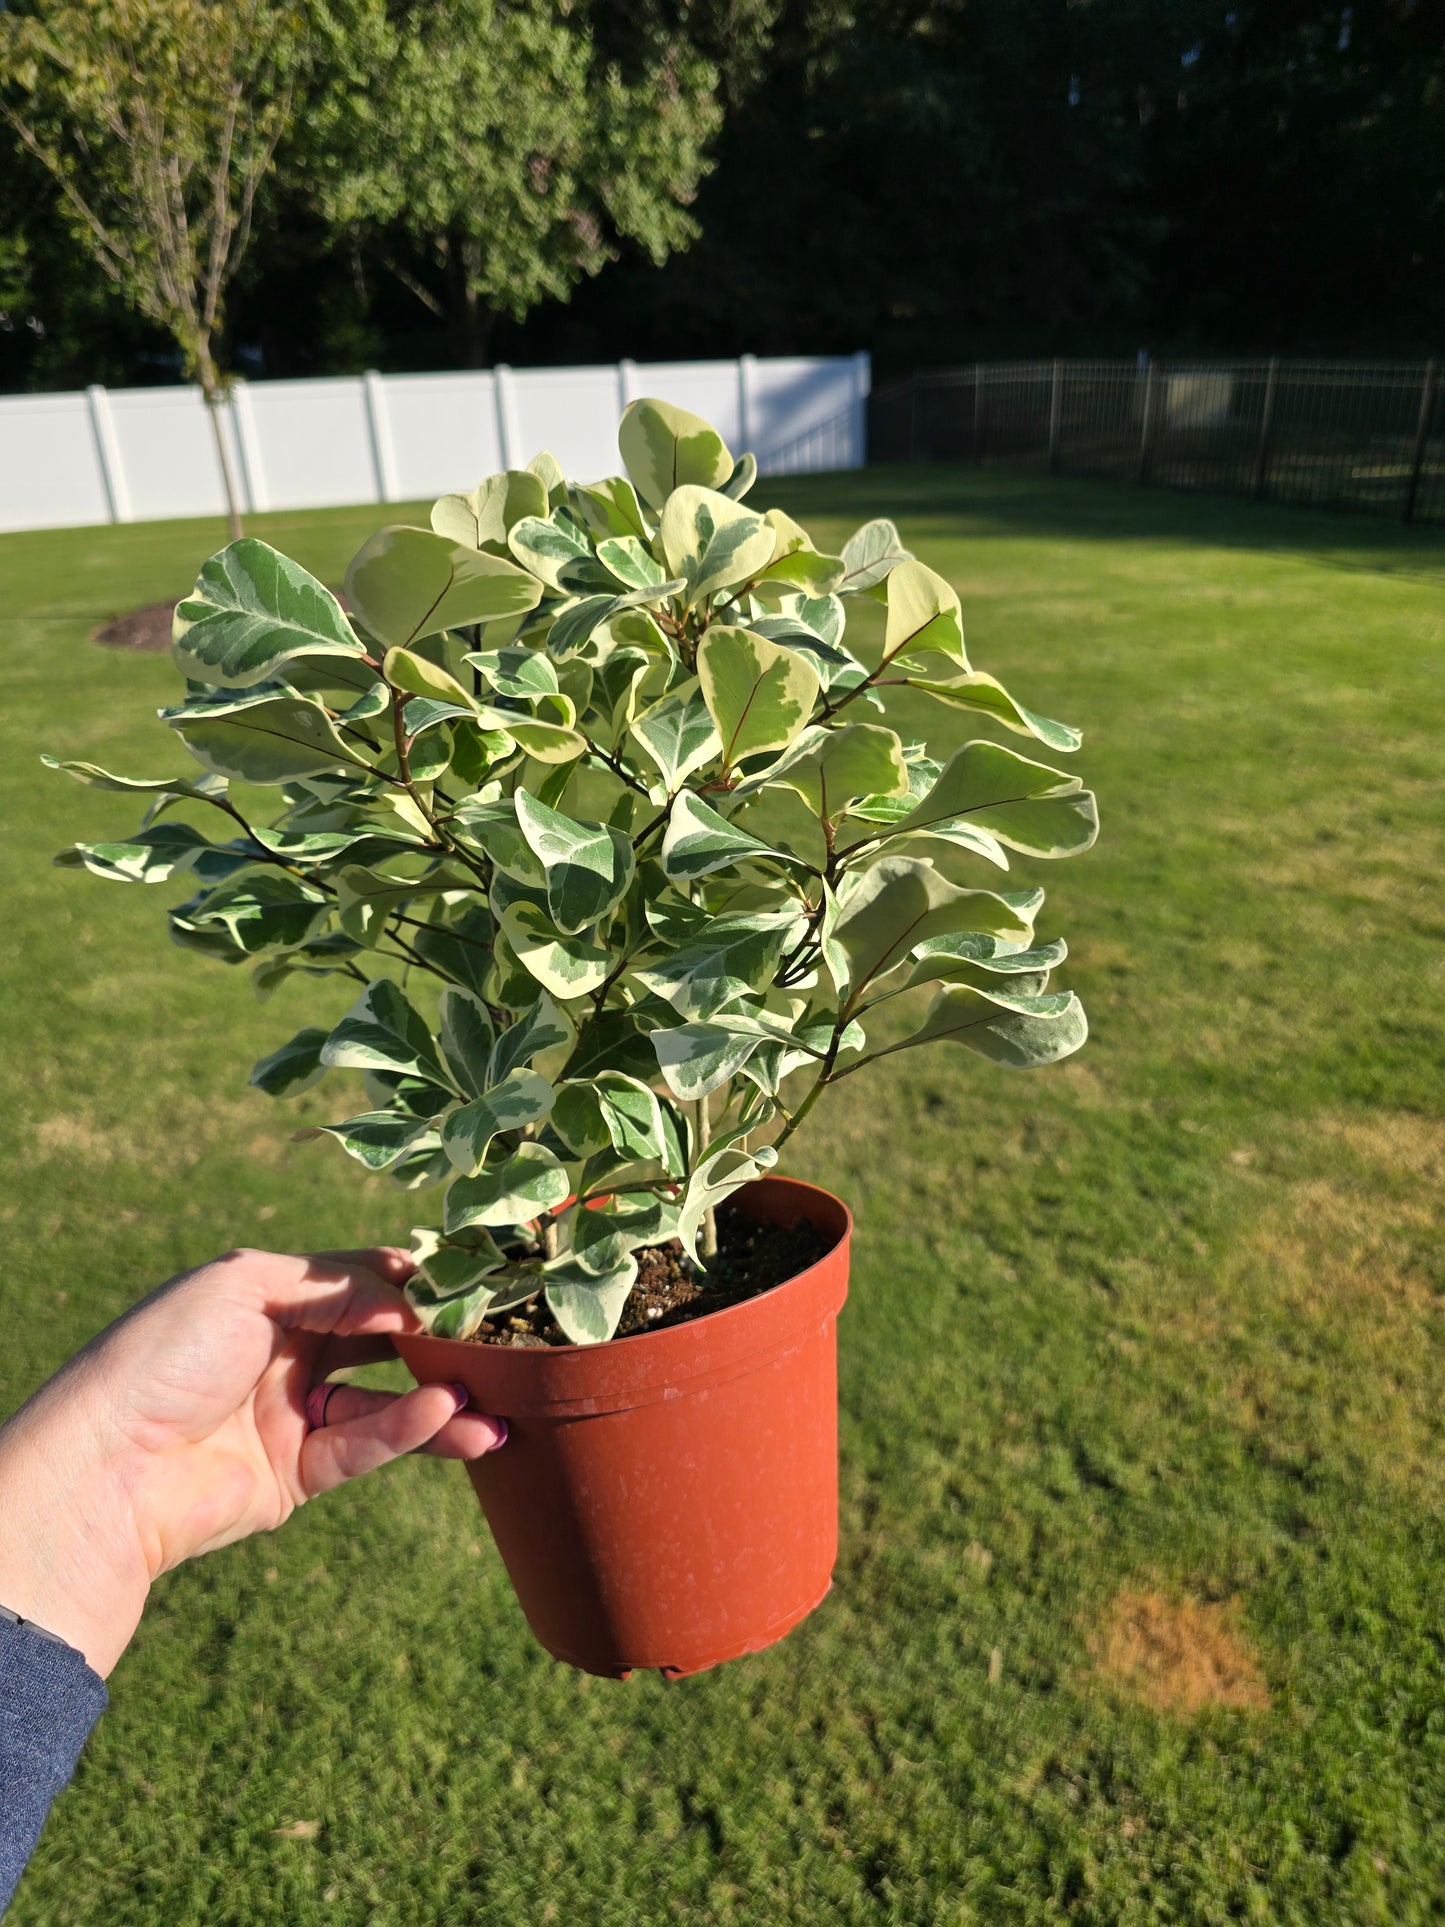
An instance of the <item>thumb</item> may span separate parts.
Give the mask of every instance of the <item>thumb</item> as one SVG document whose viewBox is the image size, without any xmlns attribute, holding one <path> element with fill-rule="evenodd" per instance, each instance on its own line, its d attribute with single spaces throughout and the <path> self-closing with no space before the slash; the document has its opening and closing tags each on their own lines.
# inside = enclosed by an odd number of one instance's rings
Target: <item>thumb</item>
<svg viewBox="0 0 1445 1927">
<path fill-rule="evenodd" d="M 456 1415 L 466 1402 L 464 1393 L 448 1384 L 423 1385 L 377 1404 L 375 1408 L 307 1433 L 300 1454 L 300 1484 L 308 1499 L 427 1445 Z"/>
</svg>

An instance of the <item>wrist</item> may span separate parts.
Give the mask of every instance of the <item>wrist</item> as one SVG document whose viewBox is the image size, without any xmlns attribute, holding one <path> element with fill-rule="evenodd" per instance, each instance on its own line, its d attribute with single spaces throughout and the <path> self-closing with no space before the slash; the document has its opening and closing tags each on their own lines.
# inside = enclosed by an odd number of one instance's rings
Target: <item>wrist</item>
<svg viewBox="0 0 1445 1927">
<path fill-rule="evenodd" d="M 67 1372 L 45 1387 L 0 1430 L 0 1605 L 75 1648 L 102 1678 L 112 1670 L 136 1628 L 147 1597 L 150 1577 L 129 1501 L 120 1453 L 110 1447 Z"/>
</svg>

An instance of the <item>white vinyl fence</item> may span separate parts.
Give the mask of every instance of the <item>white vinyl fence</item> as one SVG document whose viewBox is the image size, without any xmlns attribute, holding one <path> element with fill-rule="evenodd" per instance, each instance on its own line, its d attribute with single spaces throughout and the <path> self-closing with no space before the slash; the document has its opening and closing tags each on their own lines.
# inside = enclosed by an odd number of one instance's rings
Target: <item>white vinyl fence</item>
<svg viewBox="0 0 1445 1927">
<path fill-rule="evenodd" d="M 870 358 L 861 355 L 827 358 L 744 358 L 728 361 L 486 371 L 236 383 L 225 419 L 243 507 L 254 511 L 404 501 L 472 487 L 482 477 L 550 448 L 569 474 L 586 481 L 618 470 L 616 431 L 621 409 L 639 395 L 666 399 L 712 421 L 734 451 L 755 451 L 763 473 L 862 466 Z M 111 390 L 97 386 L 80 393 L 0 397 L 0 531 L 217 515 L 225 504 L 213 436 L 199 389 L 185 387 Z"/>
</svg>

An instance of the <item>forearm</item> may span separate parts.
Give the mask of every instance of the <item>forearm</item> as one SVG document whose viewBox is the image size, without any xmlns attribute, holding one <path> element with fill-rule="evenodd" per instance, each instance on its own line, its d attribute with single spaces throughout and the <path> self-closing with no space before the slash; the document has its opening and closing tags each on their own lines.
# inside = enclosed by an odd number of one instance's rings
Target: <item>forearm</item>
<svg viewBox="0 0 1445 1927">
<path fill-rule="evenodd" d="M 80 1360 L 43 1388 L 0 1429 L 0 1605 L 72 1646 L 98 1675 L 108 1676 L 131 1638 L 145 1604 L 150 1578 L 127 1493 L 124 1467 L 117 1451 L 108 1446 Z"/>
</svg>

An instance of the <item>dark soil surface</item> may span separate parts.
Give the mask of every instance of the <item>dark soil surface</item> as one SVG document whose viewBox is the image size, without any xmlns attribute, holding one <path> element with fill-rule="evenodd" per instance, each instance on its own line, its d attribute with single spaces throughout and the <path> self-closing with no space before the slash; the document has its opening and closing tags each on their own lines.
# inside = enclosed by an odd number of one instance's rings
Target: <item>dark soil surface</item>
<svg viewBox="0 0 1445 1927">
<path fill-rule="evenodd" d="M 148 604 L 115 619 L 92 632 L 92 640 L 106 647 L 143 652 L 164 653 L 169 651 L 175 601 Z"/>
<path fill-rule="evenodd" d="M 706 1274 L 698 1274 L 678 1240 L 637 1251 L 638 1277 L 624 1307 L 617 1337 L 672 1327 L 743 1302 L 782 1283 L 808 1268 L 827 1252 L 827 1241 L 802 1217 L 790 1225 L 754 1222 L 725 1208 L 719 1214 L 719 1253 Z M 569 1344 L 540 1297 L 494 1324 L 484 1321 L 474 1336 L 474 1342 L 526 1348 Z"/>
</svg>

